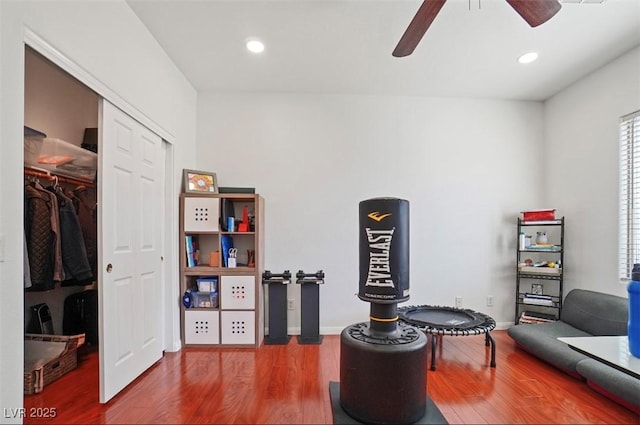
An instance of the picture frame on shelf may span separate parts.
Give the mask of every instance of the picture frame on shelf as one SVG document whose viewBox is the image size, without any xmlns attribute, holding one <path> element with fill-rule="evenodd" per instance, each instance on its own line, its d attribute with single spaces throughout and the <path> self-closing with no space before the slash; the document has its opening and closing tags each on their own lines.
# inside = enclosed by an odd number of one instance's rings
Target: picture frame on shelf
<svg viewBox="0 0 640 425">
<path fill-rule="evenodd" d="M 531 285 L 531 293 L 535 295 L 543 295 L 543 285 L 541 284 L 535 284 L 535 283 Z"/>
<path fill-rule="evenodd" d="M 184 193 L 218 193 L 218 183 L 216 173 L 213 172 L 183 169 L 183 175 Z"/>
</svg>

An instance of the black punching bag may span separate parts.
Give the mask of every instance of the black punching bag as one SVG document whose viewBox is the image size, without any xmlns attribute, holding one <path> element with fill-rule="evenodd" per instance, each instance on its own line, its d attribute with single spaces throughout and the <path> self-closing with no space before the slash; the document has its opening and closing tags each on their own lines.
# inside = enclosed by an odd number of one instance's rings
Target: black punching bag
<svg viewBox="0 0 640 425">
<path fill-rule="evenodd" d="M 393 198 L 376 198 L 360 202 L 359 209 L 359 263 L 360 267 L 359 290 L 359 296 L 363 301 L 386 304 L 403 302 L 409 299 L 409 201 Z"/>
<path fill-rule="evenodd" d="M 359 238 L 360 260 L 359 298 L 371 303 L 370 322 L 357 323 L 344 329 L 341 334 L 340 381 L 340 404 L 344 411 L 358 421 L 373 424 L 410 424 L 422 418 L 426 412 L 427 339 L 423 332 L 414 327 L 398 321 L 397 303 L 409 300 L 409 201 L 395 198 L 376 198 L 360 202 Z"/>
</svg>

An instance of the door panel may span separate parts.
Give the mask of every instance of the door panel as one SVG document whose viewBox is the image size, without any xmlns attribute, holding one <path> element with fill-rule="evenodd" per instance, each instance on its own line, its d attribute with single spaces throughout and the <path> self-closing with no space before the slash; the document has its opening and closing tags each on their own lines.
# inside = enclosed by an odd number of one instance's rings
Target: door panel
<svg viewBox="0 0 640 425">
<path fill-rule="evenodd" d="M 100 402 L 105 403 L 148 368 L 162 356 L 161 333 L 160 295 L 162 291 L 161 244 L 163 240 L 162 211 L 162 193 L 164 181 L 164 161 L 161 138 L 103 99 L 101 107 L 101 136 L 99 150 L 101 154 L 99 202 L 99 228 L 101 255 L 99 289 L 101 302 L 100 387 Z"/>
<path fill-rule="evenodd" d="M 133 343 L 132 327 L 128 326 L 127 322 L 130 318 L 127 312 L 131 310 L 132 280 L 129 276 L 124 278 L 113 281 L 116 289 L 116 304 L 118 308 L 118 318 L 117 316 L 118 326 L 114 329 L 117 331 L 115 345 L 117 347 L 115 351 L 116 355 L 115 360 L 115 365 L 121 365 L 134 355 L 135 349 Z"/>
</svg>

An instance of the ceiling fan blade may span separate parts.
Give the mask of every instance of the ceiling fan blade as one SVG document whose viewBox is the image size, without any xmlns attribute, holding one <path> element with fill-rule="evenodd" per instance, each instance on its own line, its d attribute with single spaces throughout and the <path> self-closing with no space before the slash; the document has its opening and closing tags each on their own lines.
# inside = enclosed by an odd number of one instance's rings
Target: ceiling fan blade
<svg viewBox="0 0 640 425">
<path fill-rule="evenodd" d="M 414 50 L 439 12 L 446 0 L 425 0 L 420 7 L 392 53 L 394 57 L 402 57 L 410 55 Z"/>
<path fill-rule="evenodd" d="M 511 6 L 531 27 L 535 27 L 544 23 L 550 19 L 561 9 L 561 5 L 558 0 L 506 0 Z"/>
</svg>

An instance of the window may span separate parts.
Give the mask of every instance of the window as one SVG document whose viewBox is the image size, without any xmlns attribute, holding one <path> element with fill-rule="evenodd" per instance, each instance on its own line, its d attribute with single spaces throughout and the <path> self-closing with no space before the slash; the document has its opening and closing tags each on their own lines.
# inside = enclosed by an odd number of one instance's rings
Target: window
<svg viewBox="0 0 640 425">
<path fill-rule="evenodd" d="M 619 204 L 619 278 L 625 282 L 629 280 L 634 263 L 640 263 L 640 110 L 621 118 L 620 123 L 620 181 Z"/>
</svg>

